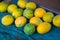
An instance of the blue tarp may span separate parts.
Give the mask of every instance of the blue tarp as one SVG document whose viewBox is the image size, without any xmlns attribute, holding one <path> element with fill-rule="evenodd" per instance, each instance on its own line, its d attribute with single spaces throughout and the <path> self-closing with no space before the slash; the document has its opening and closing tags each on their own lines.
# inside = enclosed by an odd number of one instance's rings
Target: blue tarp
<svg viewBox="0 0 60 40">
<path fill-rule="evenodd" d="M 36 31 L 33 35 L 27 36 L 29 35 L 24 34 L 23 30 L 23 26 L 22 28 L 17 28 L 14 23 L 12 25 L 8 26 L 6 26 L 2 25 L 1 20 L 4 15 L 8 15 L 10 14 L 6 12 L 4 13 L 0 13 L 0 40 L 60 40 L 60 28 L 57 28 L 53 26 L 52 27 L 51 31 L 46 34 L 40 35 L 42 34 L 38 34 Z M 12 3 L 16 4 L 17 0 L 13 0 Z"/>
</svg>

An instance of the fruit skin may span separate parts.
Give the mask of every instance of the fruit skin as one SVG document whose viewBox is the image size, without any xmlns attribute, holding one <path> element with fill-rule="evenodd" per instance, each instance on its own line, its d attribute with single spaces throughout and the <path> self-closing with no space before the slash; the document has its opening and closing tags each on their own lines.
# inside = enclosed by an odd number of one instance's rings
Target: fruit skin
<svg viewBox="0 0 60 40">
<path fill-rule="evenodd" d="M 34 13 L 35 17 L 37 17 L 42 18 L 46 12 L 43 8 L 37 8 Z"/>
<path fill-rule="evenodd" d="M 55 27 L 60 27 L 60 15 L 56 15 L 53 19 L 53 25 L 57 26 Z"/>
<path fill-rule="evenodd" d="M 42 24 L 42 20 L 40 18 L 36 17 L 32 17 L 30 20 L 30 23 L 36 25 L 34 26 L 38 26 L 41 22 Z"/>
<path fill-rule="evenodd" d="M 14 19 L 11 15 L 7 15 L 3 17 L 1 21 L 3 25 L 7 26 L 12 24 L 14 20 Z"/>
<path fill-rule="evenodd" d="M 26 23 L 27 21 L 25 17 L 21 16 L 22 17 L 18 17 L 15 21 L 16 28 L 17 27 L 23 27 Z"/>
<path fill-rule="evenodd" d="M 38 33 L 40 34 L 44 34 L 50 31 L 51 27 L 51 24 L 50 24 L 46 22 L 42 22 L 42 23 L 38 25 L 37 30 Z"/>
<path fill-rule="evenodd" d="M 23 9 L 26 8 L 27 1 L 23 0 L 19 0 L 17 3 L 18 6 Z"/>
<path fill-rule="evenodd" d="M 6 12 L 8 5 L 8 4 L 4 2 L 0 2 L 0 12 Z"/>
<path fill-rule="evenodd" d="M 27 35 L 32 35 L 35 31 L 35 26 L 32 24 L 29 23 L 25 25 L 24 29 L 24 33 Z"/>
<path fill-rule="evenodd" d="M 23 10 L 21 9 L 17 9 L 12 12 L 12 16 L 14 16 L 14 18 L 18 18 L 18 17 L 22 16 L 23 12 Z"/>
<path fill-rule="evenodd" d="M 48 12 L 43 16 L 43 20 L 46 22 L 50 22 L 48 23 L 52 22 L 54 15 L 52 12 Z"/>
<path fill-rule="evenodd" d="M 28 2 L 26 6 L 26 8 L 32 9 L 32 10 L 36 9 L 36 4 L 33 2 Z"/>
<path fill-rule="evenodd" d="M 29 19 L 33 17 L 33 11 L 29 9 L 25 9 L 23 13 L 23 16 L 27 18 L 28 19 Z"/>
<path fill-rule="evenodd" d="M 28 1 L 26 0 L 17 0 L 20 1 Z"/>
<path fill-rule="evenodd" d="M 14 4 L 10 4 L 7 9 L 8 13 L 12 13 L 16 8 L 17 10 L 17 6 Z"/>
</svg>

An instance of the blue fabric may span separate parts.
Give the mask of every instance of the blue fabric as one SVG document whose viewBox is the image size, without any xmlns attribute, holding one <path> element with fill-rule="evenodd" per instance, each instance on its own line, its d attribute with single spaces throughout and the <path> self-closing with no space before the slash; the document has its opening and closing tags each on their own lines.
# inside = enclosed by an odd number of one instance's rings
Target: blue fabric
<svg viewBox="0 0 60 40">
<path fill-rule="evenodd" d="M 11 26 L 6 26 L 2 25 L 1 20 L 4 15 L 8 15 L 10 13 L 4 12 L 6 13 L 0 13 L 0 40 L 60 40 L 60 28 L 57 28 L 53 26 L 52 27 L 51 31 L 46 34 L 42 35 L 37 33 L 37 32 L 34 34 L 30 36 L 29 36 L 25 34 L 24 35 L 23 28 L 16 28 L 14 24 L 10 25 Z M 12 4 L 13 3 L 16 4 L 17 0 L 13 0 Z"/>
</svg>

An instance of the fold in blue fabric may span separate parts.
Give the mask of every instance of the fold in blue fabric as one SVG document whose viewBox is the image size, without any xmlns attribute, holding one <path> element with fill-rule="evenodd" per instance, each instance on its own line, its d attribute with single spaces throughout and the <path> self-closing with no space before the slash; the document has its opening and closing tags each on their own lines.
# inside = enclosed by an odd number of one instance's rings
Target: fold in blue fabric
<svg viewBox="0 0 60 40">
<path fill-rule="evenodd" d="M 6 12 L 4 13 L 0 13 L 0 40 L 60 40 L 60 28 L 57 28 L 52 25 L 52 27 L 51 31 L 46 34 L 40 35 L 42 34 L 39 34 L 36 32 L 32 35 L 29 36 L 24 33 L 23 30 L 24 27 L 20 28 L 17 28 L 14 23 L 12 25 L 8 26 L 6 26 L 2 25 L 1 20 L 4 15 L 8 15 L 10 14 Z M 16 4 L 17 0 L 13 0 L 12 3 Z"/>
</svg>

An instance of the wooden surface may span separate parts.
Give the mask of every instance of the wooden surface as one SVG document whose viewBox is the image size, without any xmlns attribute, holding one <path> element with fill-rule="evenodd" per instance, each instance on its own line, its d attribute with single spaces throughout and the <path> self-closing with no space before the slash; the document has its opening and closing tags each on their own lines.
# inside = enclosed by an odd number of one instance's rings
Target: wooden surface
<svg viewBox="0 0 60 40">
<path fill-rule="evenodd" d="M 41 5 L 46 7 L 52 10 L 56 11 L 60 13 L 60 0 L 30 0 L 36 2 L 37 4 L 41 4 Z"/>
</svg>

